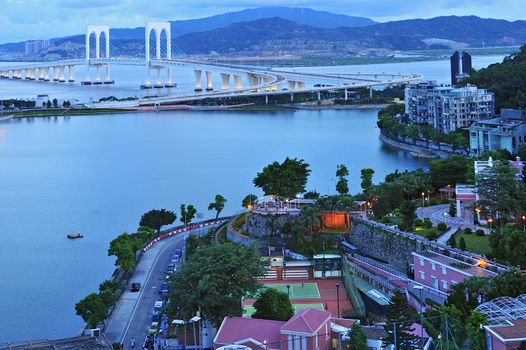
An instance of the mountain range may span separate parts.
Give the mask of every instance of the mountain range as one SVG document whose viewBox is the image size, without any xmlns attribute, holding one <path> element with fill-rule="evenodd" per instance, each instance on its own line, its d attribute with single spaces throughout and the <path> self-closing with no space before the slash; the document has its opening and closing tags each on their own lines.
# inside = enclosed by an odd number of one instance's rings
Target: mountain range
<svg viewBox="0 0 526 350">
<path fill-rule="evenodd" d="M 474 16 L 446 16 L 427 19 L 415 19 L 377 23 L 368 18 L 343 15 L 303 8 L 275 7 L 264 7 L 235 12 L 199 19 L 184 20 L 171 22 L 172 36 L 179 51 L 188 54 L 205 54 L 270 56 L 281 55 L 348 56 L 370 54 L 388 55 L 395 51 L 456 48 L 507 46 L 519 46 L 526 42 L 526 20 L 512 21 L 479 18 Z M 84 35 L 78 35 L 51 39 L 51 47 L 42 50 L 32 57 L 24 56 L 25 42 L 4 44 L 0 46 L 0 58 L 7 59 L 52 59 L 74 57 L 81 57 L 84 44 Z M 110 31 L 111 39 L 120 52 L 128 55 L 139 56 L 144 54 L 144 27 L 135 28 L 117 28 Z"/>
</svg>

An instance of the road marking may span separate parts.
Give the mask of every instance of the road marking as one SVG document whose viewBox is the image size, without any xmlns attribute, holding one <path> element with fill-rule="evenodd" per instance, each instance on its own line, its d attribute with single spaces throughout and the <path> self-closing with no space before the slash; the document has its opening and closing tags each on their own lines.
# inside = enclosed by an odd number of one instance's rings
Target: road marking
<svg viewBox="0 0 526 350">
<path fill-rule="evenodd" d="M 131 325 L 131 321 L 132 321 L 134 317 L 141 299 L 145 289 L 146 288 L 143 288 L 140 293 L 133 310 L 131 315 L 128 320 L 124 333 L 121 339 L 120 343 L 123 344 L 126 337 L 128 331 Z M 169 248 L 174 244 L 176 244 L 177 243 L 173 243 L 168 245 L 159 252 L 155 258 L 155 259 L 148 273 L 147 278 L 145 282 L 145 287 L 146 287 L 149 282 L 150 278 L 155 267 L 158 261 L 160 256 Z M 177 238 L 181 236 L 173 236 Z"/>
</svg>

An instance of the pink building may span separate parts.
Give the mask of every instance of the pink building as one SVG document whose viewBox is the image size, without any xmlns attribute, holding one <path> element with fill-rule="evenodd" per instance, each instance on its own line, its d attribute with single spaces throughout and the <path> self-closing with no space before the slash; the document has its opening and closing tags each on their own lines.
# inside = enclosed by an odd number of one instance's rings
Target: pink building
<svg viewBox="0 0 526 350">
<path fill-rule="evenodd" d="M 526 319 L 521 319 L 509 322 L 509 325 L 493 325 L 484 327 L 486 331 L 487 349 L 490 350 L 513 350 L 521 348 L 521 343 L 526 343 Z"/>
<path fill-rule="evenodd" d="M 225 317 L 214 340 L 214 345 L 215 349 L 235 345 L 244 346 L 256 350 L 266 349 L 277 350 L 327 350 L 331 348 L 331 314 L 325 311 L 309 308 L 302 310 L 295 315 L 287 322 L 236 317 Z"/>
<path fill-rule="evenodd" d="M 435 252 L 427 251 L 419 253 L 413 252 L 414 272 L 414 280 L 419 283 L 435 290 L 447 293 L 453 285 L 475 276 L 480 277 L 490 277 L 497 274 L 479 266 L 480 264 L 467 263 L 463 261 L 441 254 Z"/>
</svg>

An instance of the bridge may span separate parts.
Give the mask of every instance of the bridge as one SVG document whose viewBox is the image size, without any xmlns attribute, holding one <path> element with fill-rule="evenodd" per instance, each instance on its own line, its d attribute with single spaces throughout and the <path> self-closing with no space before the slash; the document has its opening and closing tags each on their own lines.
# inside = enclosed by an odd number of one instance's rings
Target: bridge
<svg viewBox="0 0 526 350">
<path fill-rule="evenodd" d="M 116 107 L 139 106 L 145 104 L 173 103 L 225 97 L 255 95 L 267 96 L 275 94 L 289 94 L 292 102 L 296 92 L 310 92 L 318 94 L 319 101 L 321 91 L 342 90 L 347 101 L 349 89 L 369 88 L 371 95 L 373 87 L 401 84 L 422 79 L 420 75 L 415 74 L 385 73 L 354 73 L 350 74 L 301 72 L 294 70 L 276 69 L 258 66 L 236 65 L 214 62 L 208 59 L 192 58 L 188 55 L 181 55 L 174 50 L 175 46 L 185 46 L 171 39 L 170 22 L 148 22 L 145 27 L 145 41 L 144 58 L 130 57 L 123 48 L 110 43 L 110 28 L 106 25 L 88 25 L 86 30 L 84 58 L 44 62 L 26 63 L 12 66 L 0 67 L 0 78 L 19 80 L 39 80 L 45 82 L 76 83 L 75 66 L 86 66 L 86 75 L 80 83 L 84 85 L 95 85 L 114 84 L 110 70 L 110 65 L 128 65 L 145 67 L 145 79 L 141 89 L 168 89 L 176 86 L 172 79 L 172 68 L 176 66 L 188 67 L 194 70 L 195 82 L 194 94 L 179 95 L 169 94 L 168 96 L 121 102 L 108 102 L 98 105 L 103 108 Z M 214 74 L 219 74 L 222 89 L 214 91 Z M 206 81 L 203 87 L 203 77 Z"/>
</svg>

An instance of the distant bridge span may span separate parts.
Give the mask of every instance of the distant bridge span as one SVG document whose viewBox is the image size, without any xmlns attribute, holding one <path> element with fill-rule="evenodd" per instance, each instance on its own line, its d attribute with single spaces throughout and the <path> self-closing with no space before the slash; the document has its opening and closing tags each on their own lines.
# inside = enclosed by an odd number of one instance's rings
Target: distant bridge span
<svg viewBox="0 0 526 350">
<path fill-rule="evenodd" d="M 254 66 L 226 64 L 197 59 L 173 58 L 171 54 L 170 22 L 149 22 L 145 28 L 145 59 L 123 56 L 110 57 L 110 49 L 109 26 L 88 26 L 86 33 L 86 58 L 55 61 L 27 63 L 0 68 L 0 78 L 51 81 L 62 83 L 75 83 L 75 66 L 86 66 L 86 78 L 80 82 L 84 85 L 92 85 L 113 84 L 110 74 L 110 65 L 121 65 L 144 66 L 146 71 L 146 79 L 141 88 L 170 88 L 175 86 L 172 80 L 172 68 L 176 66 L 191 67 L 195 75 L 195 93 L 182 96 L 175 95 L 164 97 L 144 99 L 133 102 L 134 104 L 176 102 L 246 95 L 291 94 L 291 100 L 295 92 L 318 92 L 332 90 L 344 90 L 346 98 L 348 90 L 358 88 L 401 84 L 422 79 L 420 75 L 413 74 L 373 73 L 353 73 L 349 74 L 302 72 L 291 70 L 273 69 Z M 214 91 L 213 78 L 214 73 L 219 73 L 221 81 L 221 91 Z M 166 53 L 162 56 L 161 37 L 166 36 Z M 90 49 L 90 36 L 95 36 L 95 53 Z M 91 80 L 90 71 L 93 67 L 96 71 L 95 79 Z M 151 45 L 150 35 L 154 33 L 155 45 Z M 101 69 L 105 71 L 105 77 L 101 78 Z M 112 105 L 124 105 L 124 103 L 113 102 Z M 151 78 L 152 72 L 156 73 L 155 80 Z M 203 74 L 205 78 L 205 88 L 202 84 Z M 279 88 L 286 83 L 286 89 Z M 104 36 L 105 41 L 103 46 L 101 40 Z M 107 107 L 109 103 L 99 104 Z M 163 78 L 161 72 L 165 73 Z"/>
</svg>

